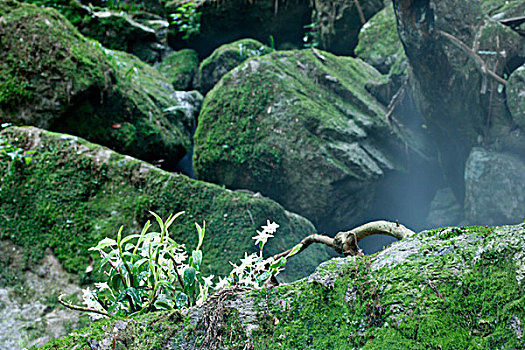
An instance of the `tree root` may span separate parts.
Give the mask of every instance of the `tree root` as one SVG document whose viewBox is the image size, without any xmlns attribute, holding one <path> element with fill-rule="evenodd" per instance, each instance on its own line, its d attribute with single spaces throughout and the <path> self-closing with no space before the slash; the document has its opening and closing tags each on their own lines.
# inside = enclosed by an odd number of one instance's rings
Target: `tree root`
<svg viewBox="0 0 525 350">
<path fill-rule="evenodd" d="M 415 232 L 396 222 L 396 223 L 385 221 L 374 221 L 360 226 L 349 231 L 338 232 L 334 238 L 321 234 L 313 234 L 306 237 L 300 242 L 301 248 L 297 254 L 304 250 L 313 243 L 321 243 L 333 248 L 338 253 L 347 256 L 351 256 L 361 254 L 358 243 L 363 238 L 377 234 L 389 235 L 400 240 L 415 234 Z M 276 260 L 287 255 L 293 248 L 273 256 L 273 259 Z"/>
</svg>

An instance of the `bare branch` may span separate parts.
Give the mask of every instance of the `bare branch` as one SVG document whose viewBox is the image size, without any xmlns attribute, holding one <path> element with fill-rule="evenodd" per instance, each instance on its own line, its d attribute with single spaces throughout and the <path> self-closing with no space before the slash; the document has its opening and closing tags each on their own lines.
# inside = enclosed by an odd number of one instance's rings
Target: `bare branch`
<svg viewBox="0 0 525 350">
<path fill-rule="evenodd" d="M 58 295 L 58 299 L 59 303 L 68 308 L 74 310 L 86 312 L 95 313 L 100 314 L 107 317 L 111 317 L 111 315 L 104 311 L 100 310 L 93 309 L 76 305 L 73 304 L 69 302 L 67 302 L 63 300 L 64 294 Z"/>
<path fill-rule="evenodd" d="M 482 58 L 478 55 L 470 48 L 460 40 L 450 34 L 440 30 L 435 31 L 442 37 L 446 39 L 455 46 L 461 50 L 469 56 L 473 60 L 475 64 L 477 69 L 481 72 L 484 77 L 487 76 L 495 80 L 499 83 L 506 85 L 507 81 L 496 74 L 489 69 L 487 67 L 485 63 Z M 483 85 L 486 86 L 486 84 Z"/>
<path fill-rule="evenodd" d="M 357 9 L 360 19 L 363 25 L 364 24 L 366 23 L 366 20 L 362 9 L 360 5 L 359 0 L 354 0 L 355 5 Z"/>
<path fill-rule="evenodd" d="M 300 243 L 302 245 L 298 253 L 297 254 L 303 251 L 304 250 L 313 243 L 321 243 L 326 245 L 330 247 L 334 247 L 334 239 L 330 237 L 320 234 L 313 234 L 304 238 Z M 292 248 L 285 251 L 274 256 L 273 257 L 274 261 L 275 261 L 289 254 L 290 252 L 293 248 Z"/>
</svg>

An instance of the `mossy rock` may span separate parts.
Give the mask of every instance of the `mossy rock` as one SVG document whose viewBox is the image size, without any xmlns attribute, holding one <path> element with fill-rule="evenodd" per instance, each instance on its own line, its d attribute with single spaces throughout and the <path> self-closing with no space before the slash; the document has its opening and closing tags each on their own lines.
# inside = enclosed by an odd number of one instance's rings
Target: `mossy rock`
<svg viewBox="0 0 525 350">
<path fill-rule="evenodd" d="M 493 227 L 456 227 L 426 231 L 394 244 L 377 255 L 333 259 L 323 264 L 307 279 L 269 289 L 221 293 L 203 306 L 184 311 L 181 315 L 174 313 L 158 313 L 121 321 L 104 321 L 48 344 L 44 349 L 68 349 L 77 344 L 84 350 L 87 339 L 110 343 L 114 340 L 117 345 L 126 344 L 126 349 L 145 349 L 145 342 L 159 348 L 182 349 L 216 348 L 221 349 L 387 349 L 486 349 L 491 348 L 520 349 L 525 347 L 523 331 L 525 320 L 525 224 L 515 226 Z"/>
<path fill-rule="evenodd" d="M 371 18 L 361 29 L 357 46 L 355 49 L 356 56 L 373 66 L 384 74 L 407 74 L 408 63 L 403 48 L 397 32 L 397 25 L 392 3 L 390 4 Z"/>
<path fill-rule="evenodd" d="M 188 90 L 192 89 L 192 82 L 199 66 L 199 61 L 197 51 L 190 49 L 184 49 L 170 54 L 161 62 L 155 66 L 158 71 L 165 75 L 172 84 L 175 90 Z"/>
<path fill-rule="evenodd" d="M 400 136 L 385 122 L 386 108 L 364 89 L 367 83 L 382 81 L 385 77 L 363 61 L 348 57 L 338 57 L 322 51 L 303 50 L 299 51 L 281 51 L 248 60 L 224 76 L 205 98 L 194 140 L 194 167 L 197 178 L 235 188 L 245 188 L 260 192 L 313 221 L 320 230 L 335 231 L 356 225 L 370 208 L 377 187 L 387 173 L 400 171 L 404 146 Z"/>
<path fill-rule="evenodd" d="M 195 223 L 206 221 L 206 238 L 203 246 L 204 258 L 204 270 L 218 275 L 224 275 L 230 272 L 229 261 L 236 261 L 246 252 L 259 250 L 252 237 L 268 219 L 277 222 L 280 226 L 275 238 L 268 242 L 267 254 L 275 254 L 291 247 L 307 235 L 315 232 L 311 222 L 295 214 L 287 212 L 275 202 L 248 194 L 234 192 L 215 185 L 193 180 L 185 176 L 166 172 L 146 163 L 85 141 L 74 136 L 49 132 L 32 127 L 10 127 L 1 132 L 0 137 L 27 151 L 34 150 L 30 164 L 24 165 L 17 163 L 8 172 L 9 162 L 0 163 L 0 217 L 2 221 L 1 239 L 9 239 L 16 244 L 29 248 L 27 258 L 40 259 L 47 248 L 51 248 L 66 270 L 78 274 L 86 281 L 85 269 L 90 258 L 89 248 L 105 237 L 115 237 L 119 226 L 124 225 L 124 234 L 138 233 L 147 220 L 152 219 L 148 211 L 153 211 L 165 218 L 171 213 L 186 211 L 170 232 L 173 239 L 192 248 L 197 242 Z M 303 276 L 310 271 L 328 255 L 323 249 L 319 249 L 290 267 L 285 277 L 291 279 Z"/>
<path fill-rule="evenodd" d="M 99 43 L 85 39 L 62 15 L 50 8 L 40 8 L 10 0 L 0 3 L 0 15 L 2 22 L 0 33 L 2 52 L 0 59 L 0 120 L 20 125 L 32 125 L 52 130 L 71 133 L 142 159 L 151 160 L 165 159 L 169 163 L 177 163 L 191 146 L 191 133 L 193 117 L 177 109 L 177 104 L 171 84 L 158 72 L 132 55 L 104 48 Z"/>
<path fill-rule="evenodd" d="M 482 0 L 481 3 L 483 9 L 486 14 L 493 18 L 498 20 L 516 17 L 523 16 L 525 15 L 525 3 L 520 0 Z"/>
<path fill-rule="evenodd" d="M 251 39 L 242 39 L 237 41 L 227 44 L 221 46 L 216 50 L 200 64 L 197 76 L 195 78 L 195 86 L 201 93 L 206 94 L 221 78 L 221 77 L 244 61 L 249 58 L 263 55 L 271 52 L 273 50 L 258 41 Z"/>
</svg>

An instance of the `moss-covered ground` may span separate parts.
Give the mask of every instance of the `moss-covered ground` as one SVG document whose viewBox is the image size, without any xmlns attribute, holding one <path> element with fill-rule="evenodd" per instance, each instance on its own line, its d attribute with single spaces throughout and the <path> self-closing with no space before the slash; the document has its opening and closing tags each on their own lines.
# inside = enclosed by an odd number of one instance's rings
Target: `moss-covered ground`
<svg viewBox="0 0 525 350">
<path fill-rule="evenodd" d="M 275 202 L 243 193 L 233 192 L 214 185 L 192 180 L 184 176 L 162 171 L 148 164 L 116 153 L 72 136 L 47 132 L 33 128 L 13 128 L 2 131 L 1 137 L 26 150 L 36 150 L 29 165 L 18 163 L 14 165 L 16 171 L 7 171 L 7 164 L 0 165 L 0 216 L 3 228 L 1 237 L 27 248 L 28 257 L 36 262 L 47 248 L 51 248 L 66 270 L 79 274 L 85 282 L 90 280 L 84 273 L 90 258 L 87 249 L 106 237 L 115 237 L 119 226 L 124 225 L 124 234 L 138 233 L 147 220 L 153 219 L 147 211 L 154 211 L 165 218 L 171 213 L 186 212 L 172 229 L 172 237 L 190 248 L 197 244 L 197 236 L 194 224 L 206 221 L 207 230 L 203 250 L 205 271 L 225 275 L 231 268 L 227 261 L 234 261 L 243 256 L 243 251 L 252 252 L 257 249 L 252 238 L 256 230 L 269 219 L 278 222 L 280 227 L 276 237 L 268 243 L 268 254 L 275 254 L 288 248 L 300 241 L 306 235 L 314 232 L 314 227 L 305 219 L 287 212 Z M 327 256 L 322 250 L 318 250 L 288 271 L 288 279 L 305 275 Z"/>
<path fill-rule="evenodd" d="M 376 255 L 332 260 L 322 265 L 310 277 L 288 285 L 231 295 L 222 306 L 226 306 L 218 323 L 214 323 L 218 336 L 212 344 L 221 349 L 387 349 L 524 349 L 523 329 L 525 314 L 525 287 L 523 283 L 524 271 L 525 225 L 519 226 L 447 228 L 424 232 L 400 242 Z M 184 312 L 176 327 L 169 323 L 150 336 L 156 339 L 167 332 L 173 336 L 162 345 L 185 349 L 198 349 L 204 342 L 207 330 L 202 322 L 208 315 L 205 307 Z M 91 330 L 79 332 L 85 338 L 108 339 L 110 332 L 100 333 L 102 323 Z M 79 334 L 54 342 L 47 348 L 54 349 L 66 348 L 57 345 L 78 338 Z M 213 299 L 206 308 L 213 310 L 219 306 Z M 128 335 L 116 335 L 117 342 L 126 339 Z M 254 309 L 250 317 L 245 316 L 250 309 Z M 139 349 L 138 345 L 128 349 Z"/>
</svg>

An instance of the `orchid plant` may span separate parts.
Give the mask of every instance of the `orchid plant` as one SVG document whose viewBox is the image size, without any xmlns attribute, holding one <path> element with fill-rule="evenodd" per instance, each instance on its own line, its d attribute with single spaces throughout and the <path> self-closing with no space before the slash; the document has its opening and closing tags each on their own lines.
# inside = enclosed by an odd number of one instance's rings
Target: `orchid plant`
<svg viewBox="0 0 525 350">
<path fill-rule="evenodd" d="M 100 269 L 107 275 L 107 282 L 95 283 L 95 290 L 83 289 L 83 300 L 87 307 L 76 306 L 64 301 L 60 295 L 59 301 L 68 308 L 89 312 L 92 318 L 123 316 L 158 310 L 182 309 L 203 303 L 209 296 L 213 282 L 214 274 L 206 277 L 200 272 L 203 254 L 201 248 L 205 233 L 205 223 L 201 226 L 197 224 L 198 244 L 189 257 L 185 246 L 174 241 L 169 234 L 169 227 L 183 212 L 178 213 L 163 221 L 156 213 L 150 212 L 155 218 L 159 226 L 159 232 L 148 232 L 151 226 L 150 220 L 145 224 L 140 234 L 134 234 L 122 237 L 123 226 L 118 232 L 116 239 L 106 238 L 100 241 L 97 246 L 89 249 L 99 253 L 101 257 Z M 238 285 L 255 288 L 261 288 L 267 280 L 279 273 L 286 263 L 286 259 L 300 251 L 301 244 L 292 248 L 288 254 L 278 259 L 263 257 L 263 251 L 268 239 L 273 237 L 279 225 L 269 220 L 253 238 L 260 249 L 258 253 L 245 254 L 239 266 L 230 262 L 233 268 L 228 277 L 220 278 L 214 290 L 220 290 L 226 287 Z"/>
</svg>

